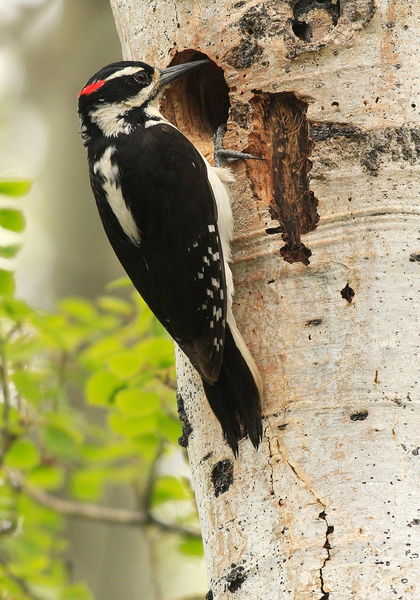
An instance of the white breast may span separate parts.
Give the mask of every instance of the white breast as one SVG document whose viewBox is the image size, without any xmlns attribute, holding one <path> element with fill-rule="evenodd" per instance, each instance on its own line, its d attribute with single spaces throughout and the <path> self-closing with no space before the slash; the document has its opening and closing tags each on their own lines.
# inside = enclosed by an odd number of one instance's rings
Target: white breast
<svg viewBox="0 0 420 600">
<path fill-rule="evenodd" d="M 233 183 L 234 177 L 230 170 L 226 168 L 213 167 L 206 160 L 207 174 L 216 202 L 218 213 L 218 226 L 219 234 L 221 239 L 224 256 L 227 261 L 231 261 L 231 255 L 230 242 L 233 236 L 233 218 L 229 193 L 226 183 Z"/>
<path fill-rule="evenodd" d="M 209 164 L 207 160 L 203 157 L 207 170 L 208 179 L 213 192 L 217 207 L 218 217 L 217 224 L 222 246 L 224 261 L 226 279 L 227 299 L 228 309 L 229 311 L 232 303 L 232 296 L 234 292 L 233 280 L 231 270 L 228 263 L 231 261 L 231 249 L 230 245 L 233 235 L 233 218 L 229 193 L 227 186 L 225 184 L 234 182 L 234 177 L 231 171 L 227 168 L 214 167 Z"/>
</svg>

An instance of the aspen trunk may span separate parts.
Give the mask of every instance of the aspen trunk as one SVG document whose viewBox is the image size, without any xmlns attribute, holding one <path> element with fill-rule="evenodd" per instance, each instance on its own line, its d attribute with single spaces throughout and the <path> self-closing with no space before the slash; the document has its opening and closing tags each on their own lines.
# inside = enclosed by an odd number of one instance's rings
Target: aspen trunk
<svg viewBox="0 0 420 600">
<path fill-rule="evenodd" d="M 207 55 L 210 64 L 166 93 L 163 111 L 209 157 L 212 152 L 212 134 L 221 122 L 229 121 L 224 146 L 264 156 L 265 162 L 237 163 L 233 168 L 237 180 L 232 192 L 235 218 L 234 267 L 235 287 L 234 310 L 242 333 L 261 370 L 265 385 L 263 443 L 257 453 L 245 439 L 236 461 L 223 441 L 220 429 L 205 400 L 198 378 L 182 356 L 178 356 L 179 389 L 194 485 L 203 533 L 210 591 L 206 598 L 252 600 L 381 600 L 417 598 L 415 579 L 419 572 L 419 548 L 414 537 L 419 522 L 414 503 L 414 465 L 418 458 L 418 359 L 416 355 L 416 276 L 419 270 L 417 163 L 420 152 L 418 93 L 419 71 L 420 3 L 407 0 L 276 1 L 182 0 L 111 0 L 125 56 L 161 66 Z"/>
</svg>

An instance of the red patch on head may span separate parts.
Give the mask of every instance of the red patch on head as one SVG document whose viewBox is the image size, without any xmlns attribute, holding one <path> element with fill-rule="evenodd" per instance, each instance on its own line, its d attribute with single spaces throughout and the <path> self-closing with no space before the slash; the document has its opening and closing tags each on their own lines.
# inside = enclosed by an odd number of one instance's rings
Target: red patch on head
<svg viewBox="0 0 420 600">
<path fill-rule="evenodd" d="M 94 92 L 98 89 L 103 86 L 106 80 L 99 80 L 85 87 L 79 92 L 78 97 L 82 95 L 88 95 Z"/>
</svg>

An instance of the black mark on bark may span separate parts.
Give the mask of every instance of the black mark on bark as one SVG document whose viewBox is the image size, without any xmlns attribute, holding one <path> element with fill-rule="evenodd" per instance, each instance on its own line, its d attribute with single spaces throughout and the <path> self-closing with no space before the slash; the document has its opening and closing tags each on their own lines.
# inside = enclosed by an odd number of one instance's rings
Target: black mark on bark
<svg viewBox="0 0 420 600">
<path fill-rule="evenodd" d="M 205 600 L 213 600 L 213 593 L 211 589 L 207 592 L 207 593 L 205 597 Z"/>
<path fill-rule="evenodd" d="M 352 414 L 350 416 L 350 420 L 355 421 L 362 421 L 366 419 L 368 415 L 368 411 L 367 410 L 363 410 Z"/>
<path fill-rule="evenodd" d="M 261 2 L 251 7 L 243 13 L 236 24 L 242 38 L 247 39 L 260 40 L 264 38 L 276 36 L 283 34 L 288 25 L 279 10 L 278 4 L 277 0 L 270 0 L 266 2 Z"/>
<path fill-rule="evenodd" d="M 201 460 L 200 459 L 200 464 L 202 464 L 207 461 L 212 457 L 213 453 L 214 452 L 210 452 L 203 456 Z"/>
<path fill-rule="evenodd" d="M 176 397 L 177 403 L 178 414 L 182 424 L 182 436 L 178 439 L 178 443 L 181 447 L 188 448 L 189 437 L 193 430 L 186 413 L 183 398 L 181 394 L 177 393 Z"/>
<path fill-rule="evenodd" d="M 229 114 L 230 119 L 237 123 L 241 127 L 248 129 L 251 117 L 251 108 L 249 104 L 238 101 L 232 103 Z"/>
<path fill-rule="evenodd" d="M 373 176 L 377 176 L 379 168 L 378 153 L 376 149 L 370 149 L 365 152 L 363 157 L 361 161 L 362 166 Z"/>
<path fill-rule="evenodd" d="M 254 6 L 247 10 L 239 20 L 238 25 L 243 35 L 258 38 L 263 38 L 270 26 L 271 20 L 267 8 L 264 4 Z"/>
<path fill-rule="evenodd" d="M 344 19 L 351 22 L 360 21 L 362 25 L 366 25 L 372 18 L 376 10 L 375 0 L 362 0 L 362 2 L 353 0 L 341 0 L 341 13 Z"/>
<path fill-rule="evenodd" d="M 310 122 L 310 135 L 313 141 L 318 142 L 340 137 L 350 138 L 361 134 L 362 130 L 358 127 L 347 123 L 333 122 Z"/>
<path fill-rule="evenodd" d="M 232 563 L 231 567 L 231 571 L 229 573 L 226 577 L 226 590 L 233 593 L 240 589 L 246 579 L 246 575 L 245 570 L 243 566 L 239 566 Z"/>
<path fill-rule="evenodd" d="M 282 231 L 282 227 L 280 226 L 276 226 L 278 227 L 270 227 L 265 229 L 266 234 L 271 235 L 272 235 L 283 232 Z"/>
<path fill-rule="evenodd" d="M 361 158 L 361 163 L 364 169 L 372 176 L 377 176 L 382 162 L 386 159 L 395 162 L 404 161 L 412 165 L 416 164 L 420 156 L 420 127 L 412 128 L 402 126 L 400 127 L 380 129 L 366 132 L 360 135 L 361 143 L 366 146 L 366 150 L 362 151 Z"/>
<path fill-rule="evenodd" d="M 263 53 L 263 48 L 254 40 L 243 38 L 239 45 L 233 48 L 226 53 L 224 57 L 225 60 L 228 64 L 237 69 L 247 69 L 260 59 Z"/>
<path fill-rule="evenodd" d="M 342 289 L 340 293 L 343 298 L 349 303 L 351 303 L 355 295 L 355 294 L 354 290 L 350 287 L 348 283 L 347 283 L 345 287 Z"/>
<path fill-rule="evenodd" d="M 321 318 L 313 318 L 315 319 L 308 320 L 305 324 L 305 326 L 319 326 L 323 321 L 323 319 Z"/>
<path fill-rule="evenodd" d="M 211 478 L 214 490 L 215 497 L 217 497 L 224 493 L 228 491 L 233 482 L 233 463 L 229 459 L 225 459 L 215 464 L 212 470 L 211 474 Z"/>
<path fill-rule="evenodd" d="M 415 253 L 411 253 L 409 258 L 410 262 L 420 262 L 420 252 L 413 252 Z"/>
</svg>

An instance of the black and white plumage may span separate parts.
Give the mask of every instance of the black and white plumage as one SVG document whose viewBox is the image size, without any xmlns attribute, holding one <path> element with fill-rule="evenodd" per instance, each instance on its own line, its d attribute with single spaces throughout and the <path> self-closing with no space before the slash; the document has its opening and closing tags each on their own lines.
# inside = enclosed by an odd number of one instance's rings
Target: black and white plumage
<svg viewBox="0 0 420 600">
<path fill-rule="evenodd" d="M 204 61 L 179 65 L 160 70 L 141 62 L 123 61 L 107 66 L 93 76 L 79 94 L 79 111 L 82 127 L 82 134 L 87 151 L 91 184 L 103 225 L 113 249 L 136 288 L 154 313 L 189 359 L 201 376 L 207 398 L 222 427 L 225 438 L 236 455 L 239 440 L 247 434 L 257 449 L 262 436 L 260 395 L 262 387 L 257 367 L 238 330 L 232 311 L 233 280 L 229 265 L 233 224 L 229 195 L 225 184 L 233 177 L 228 170 L 210 166 L 193 144 L 174 126 L 164 119 L 158 109 L 159 93 L 170 81 L 200 66 Z"/>
</svg>

